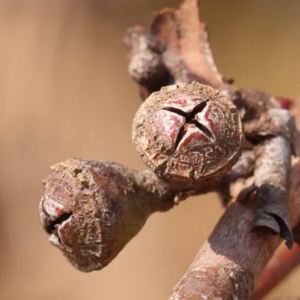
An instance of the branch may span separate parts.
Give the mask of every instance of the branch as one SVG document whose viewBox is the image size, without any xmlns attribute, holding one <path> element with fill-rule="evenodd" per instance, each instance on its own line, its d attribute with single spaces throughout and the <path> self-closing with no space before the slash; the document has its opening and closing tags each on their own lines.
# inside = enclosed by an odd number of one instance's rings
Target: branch
<svg viewBox="0 0 300 300">
<path fill-rule="evenodd" d="M 164 9 L 155 15 L 148 30 L 138 27 L 130 28 L 124 40 L 129 50 L 130 63 L 129 72 L 135 81 L 139 82 L 142 98 L 148 97 L 146 107 L 153 102 L 149 94 L 160 89 L 163 85 L 181 82 L 190 83 L 194 80 L 197 82 L 207 84 L 218 89 L 229 99 L 234 103 L 244 124 L 246 140 L 256 155 L 255 170 L 255 184 L 257 188 L 257 213 L 253 226 L 260 227 L 268 227 L 285 239 L 288 247 L 293 246 L 292 234 L 288 219 L 287 203 L 288 199 L 288 184 L 290 175 L 291 143 L 295 131 L 294 120 L 288 111 L 281 109 L 275 98 L 253 89 L 239 89 L 229 84 L 218 72 L 214 63 L 207 37 L 206 25 L 199 20 L 199 9 L 196 0 L 185 0 L 178 10 L 172 9 Z M 133 123 L 133 133 L 138 126 L 141 132 L 146 132 L 145 128 Z M 155 147 L 143 136 L 148 148 L 152 151 Z M 160 145 L 153 133 L 152 137 L 160 150 Z M 169 121 L 165 119 L 163 127 L 169 126 Z M 151 116 L 147 116 L 151 123 Z M 265 176 L 267 172 L 270 176 Z"/>
<path fill-rule="evenodd" d="M 73 266 L 82 271 L 87 272 L 101 269 L 106 266 L 141 229 L 149 215 L 157 211 L 167 211 L 174 206 L 175 192 L 166 184 L 162 182 L 150 171 L 138 172 L 127 169 L 118 164 L 105 162 L 95 162 L 77 159 L 70 159 L 52 167 L 46 182 L 43 196 L 40 203 L 40 217 L 42 225 L 50 236 L 49 240 L 52 244 L 60 249 L 69 260 Z"/>
<path fill-rule="evenodd" d="M 194 261 L 183 277 L 174 289 L 172 294 L 169 300 L 206 299 L 215 299 L 219 297 L 221 299 L 249 299 L 253 288 L 256 281 L 259 277 L 281 241 L 277 235 L 266 234 L 263 230 L 255 231 L 252 230 L 253 221 L 255 216 L 255 207 L 251 198 L 253 194 L 249 194 L 246 187 L 240 194 L 240 197 L 228 207 L 223 216 L 208 239 L 198 253 Z M 293 229 L 300 220 L 300 161 L 298 158 L 293 164 L 291 180 L 289 202 L 290 222 Z"/>
<path fill-rule="evenodd" d="M 291 273 L 300 263 L 300 224 L 299 222 L 293 231 L 294 239 L 296 243 L 291 251 L 287 249 L 283 249 L 278 253 L 274 255 L 263 272 L 256 285 L 253 293 L 251 299 L 256 300 L 260 300 L 265 296 L 275 287 Z M 291 109 L 295 118 L 298 128 L 300 128 L 300 123 L 299 125 L 300 117 L 300 98 L 293 101 L 284 97 L 277 97 L 276 99 L 280 102 L 282 106 L 288 109 Z M 300 149 L 300 139 L 299 132 L 297 132 L 295 140 L 299 142 L 294 144 L 295 150 L 299 157 Z"/>
</svg>

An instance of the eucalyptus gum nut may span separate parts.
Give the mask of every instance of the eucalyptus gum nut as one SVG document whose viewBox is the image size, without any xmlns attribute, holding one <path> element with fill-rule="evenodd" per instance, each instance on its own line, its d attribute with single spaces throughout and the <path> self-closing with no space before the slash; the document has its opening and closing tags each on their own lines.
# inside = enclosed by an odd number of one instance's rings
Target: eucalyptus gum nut
<svg viewBox="0 0 300 300">
<path fill-rule="evenodd" d="M 136 113 L 133 123 L 133 142 L 138 152 L 147 166 L 151 168 L 159 177 L 166 180 L 175 188 L 182 190 L 196 188 L 201 181 L 219 177 L 228 172 L 237 161 L 242 151 L 244 136 L 241 119 L 234 104 L 220 92 L 208 86 L 194 82 L 190 84 L 181 83 L 165 87 L 149 96 Z"/>
<path fill-rule="evenodd" d="M 157 211 L 166 211 L 174 207 L 174 199 L 178 193 L 172 190 L 169 185 L 157 178 L 155 174 L 149 170 L 139 172 L 125 168 L 118 164 L 102 161 L 91 161 L 76 159 L 70 159 L 52 167 L 44 187 L 44 192 L 39 207 L 40 222 L 49 236 L 50 243 L 59 248 L 74 267 L 81 271 L 86 272 L 102 269 L 112 261 L 125 246 L 141 229 L 150 215 Z"/>
</svg>

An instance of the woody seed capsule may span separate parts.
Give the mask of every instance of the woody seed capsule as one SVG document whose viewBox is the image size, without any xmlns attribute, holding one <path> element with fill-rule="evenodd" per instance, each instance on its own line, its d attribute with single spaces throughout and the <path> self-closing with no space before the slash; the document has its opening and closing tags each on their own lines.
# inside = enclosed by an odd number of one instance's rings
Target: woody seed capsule
<svg viewBox="0 0 300 300">
<path fill-rule="evenodd" d="M 219 177 L 229 171 L 236 162 L 241 154 L 244 137 L 241 120 L 234 104 L 230 101 L 220 92 L 208 86 L 194 82 L 190 84 L 182 83 L 165 87 L 149 96 L 136 113 L 133 123 L 133 143 L 145 163 L 160 177 L 168 181 L 174 187 L 178 189 L 194 189 L 204 180 Z"/>
</svg>

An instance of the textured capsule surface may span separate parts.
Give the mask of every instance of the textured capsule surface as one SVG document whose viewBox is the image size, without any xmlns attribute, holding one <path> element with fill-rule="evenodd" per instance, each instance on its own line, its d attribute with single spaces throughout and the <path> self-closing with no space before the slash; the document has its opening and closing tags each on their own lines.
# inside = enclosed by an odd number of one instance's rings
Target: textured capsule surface
<svg viewBox="0 0 300 300">
<path fill-rule="evenodd" d="M 149 96 L 136 113 L 133 123 L 133 141 L 136 148 L 145 163 L 160 177 L 168 181 L 175 187 L 179 189 L 195 188 L 202 181 L 214 177 L 218 177 L 228 172 L 238 159 L 241 153 L 244 136 L 240 117 L 233 103 L 226 98 L 222 93 L 208 86 L 194 82 L 190 84 L 182 83 L 165 87 Z"/>
</svg>

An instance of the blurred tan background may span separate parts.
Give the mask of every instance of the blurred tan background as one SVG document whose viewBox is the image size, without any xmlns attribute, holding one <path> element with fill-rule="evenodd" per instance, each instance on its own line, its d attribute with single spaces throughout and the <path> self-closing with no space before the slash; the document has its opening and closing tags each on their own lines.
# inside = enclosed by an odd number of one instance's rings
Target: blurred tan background
<svg viewBox="0 0 300 300">
<path fill-rule="evenodd" d="M 153 12 L 167 6 L 178 7 L 180 0 L 0 0 L 0 211 L 0 300 L 100 299 L 147 300 L 166 299 L 222 213 L 221 206 L 214 195 L 190 199 L 168 213 L 153 215 L 142 231 L 107 268 L 98 272 L 84 274 L 72 268 L 59 251 L 50 244 L 39 223 L 37 209 L 42 190 L 41 180 L 48 175 L 50 165 L 71 157 L 116 161 L 129 167 L 141 170 L 145 168 L 131 144 L 131 122 L 140 102 L 136 86 L 127 74 L 127 60 L 122 40 L 126 27 L 137 24 L 147 24 Z M 294 97 L 300 94 L 300 0 L 210 0 L 202 0 L 202 19 L 208 22 L 215 59 L 221 72 L 230 78 L 235 78 L 238 86 L 258 88 L 273 94 Z M 273 297 L 283 295 L 300 295 L 300 269 L 272 293 Z"/>
</svg>

